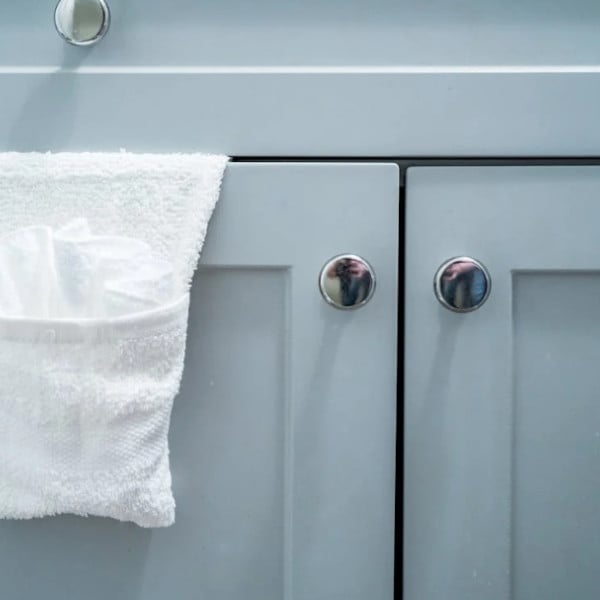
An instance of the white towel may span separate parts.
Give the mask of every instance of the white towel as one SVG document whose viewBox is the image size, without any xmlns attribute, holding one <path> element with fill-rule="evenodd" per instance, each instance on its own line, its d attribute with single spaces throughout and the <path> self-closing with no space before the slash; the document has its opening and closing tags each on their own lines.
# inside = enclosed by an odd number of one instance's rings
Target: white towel
<svg viewBox="0 0 600 600">
<path fill-rule="evenodd" d="M 175 504 L 171 489 L 167 435 L 172 404 L 180 384 L 184 358 L 190 283 L 218 195 L 227 157 L 203 155 L 68 154 L 0 153 L 0 518 L 28 518 L 65 513 L 107 516 L 149 527 L 173 524 Z"/>
</svg>

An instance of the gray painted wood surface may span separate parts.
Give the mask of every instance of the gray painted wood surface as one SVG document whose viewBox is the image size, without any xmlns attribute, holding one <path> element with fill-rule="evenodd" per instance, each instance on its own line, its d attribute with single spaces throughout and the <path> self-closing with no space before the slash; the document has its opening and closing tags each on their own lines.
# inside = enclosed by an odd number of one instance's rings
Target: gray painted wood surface
<svg viewBox="0 0 600 600">
<path fill-rule="evenodd" d="M 23 3 L 3 2 L 0 13 L 0 150 L 56 150 L 208 151 L 240 156 L 426 157 L 449 156 L 600 156 L 600 122 L 596 116 L 600 94 L 599 39 L 600 5 L 593 0 L 500 2 L 475 0 L 414 2 L 389 0 L 281 2 L 262 0 L 249 4 L 233 0 L 211 1 L 111 0 L 113 18 L 109 34 L 99 45 L 88 48 L 69 47 L 54 31 L 52 20 L 53 0 Z"/>
<path fill-rule="evenodd" d="M 305 0 L 301 1 L 259 0 L 249 3 L 238 0 L 170 0 L 110 0 L 113 18 L 109 36 L 104 43 L 84 53 L 90 63 L 102 65 L 391 65 L 597 65 L 600 49 L 597 28 L 600 17 L 600 6 L 593 0 L 530 0 L 498 2 L 494 0 L 430 0 L 418 3 L 407 0 Z M 51 27 L 55 0 L 37 0 L 24 3 L 3 2 L 0 6 L 0 65 L 38 65 L 59 63 L 63 56 L 82 56 L 77 48 L 65 48 Z"/>
<path fill-rule="evenodd" d="M 176 399 L 170 434 L 171 456 L 177 510 L 176 525 L 162 530 L 148 530 L 108 519 L 67 516 L 28 521 L 0 521 L 0 597 L 4 600 L 84 598 L 88 600 L 272 600 L 393 599 L 393 576 L 397 315 L 398 171 L 395 165 L 285 164 L 234 164 L 227 168 L 222 196 L 213 218 L 199 270 L 193 284 L 187 356 L 181 392 Z M 377 291 L 369 304 L 357 311 L 339 311 L 323 302 L 316 283 L 321 265 L 333 255 L 349 251 L 369 259 L 377 274 Z"/>
<path fill-rule="evenodd" d="M 407 192 L 405 462 L 405 600 L 563 600 L 567 598 L 594 600 L 598 597 L 600 549 L 600 414 L 598 372 L 600 357 L 600 251 L 598 240 L 600 169 L 593 167 L 476 167 L 468 168 L 415 168 L 408 171 Z M 444 309 L 433 296 L 432 277 L 445 258 L 467 254 L 484 262 L 494 281 L 488 302 L 471 314 L 456 314 Z"/>
<path fill-rule="evenodd" d="M 114 69 L 70 68 L 31 71 L 19 67 L 0 70 L 0 150 L 102 150 L 219 152 L 239 156 L 370 157 L 421 156 L 600 156 L 600 122 L 597 118 L 597 106 L 600 95 L 600 70 L 587 73 L 566 72 L 450 70 L 381 72 L 371 69 L 355 72 L 274 70 L 188 72 L 169 67 L 147 71 L 136 68 Z"/>
</svg>

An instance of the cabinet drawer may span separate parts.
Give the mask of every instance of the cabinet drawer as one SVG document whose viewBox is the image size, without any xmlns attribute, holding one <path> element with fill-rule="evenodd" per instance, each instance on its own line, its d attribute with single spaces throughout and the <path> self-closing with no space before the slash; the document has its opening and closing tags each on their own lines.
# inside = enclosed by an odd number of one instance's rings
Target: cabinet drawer
<svg viewBox="0 0 600 600">
<path fill-rule="evenodd" d="M 398 170 L 394 164 L 233 164 L 228 169 L 193 287 L 187 355 L 181 391 L 175 402 L 170 433 L 171 460 L 177 509 L 175 526 L 161 530 L 146 530 L 107 519 L 66 516 L 22 522 L 0 521 L 0 574 L 3 598 L 161 599 L 264 600 L 364 599 L 391 600 L 393 591 L 394 491 L 398 213 Z M 319 270 L 331 256 L 345 252 L 357 253 L 371 263 L 378 282 L 373 298 L 359 310 L 337 310 L 322 299 L 318 285 Z"/>
<path fill-rule="evenodd" d="M 437 0 L 425 4 L 347 0 L 293 2 L 213 0 L 108 0 L 112 15 L 110 30 L 97 46 L 71 47 L 58 36 L 53 23 L 54 0 L 33 3 L 3 2 L 0 9 L 0 148 L 4 150 L 78 150 L 185 151 L 199 150 L 249 157 L 355 157 L 596 156 L 600 154 L 597 100 L 600 94 L 600 74 L 595 66 L 600 47 L 596 26 L 600 12 L 595 2 L 581 2 L 575 19 L 568 4 L 540 12 L 538 1 L 482 5 L 476 0 L 463 0 L 456 6 Z"/>
</svg>

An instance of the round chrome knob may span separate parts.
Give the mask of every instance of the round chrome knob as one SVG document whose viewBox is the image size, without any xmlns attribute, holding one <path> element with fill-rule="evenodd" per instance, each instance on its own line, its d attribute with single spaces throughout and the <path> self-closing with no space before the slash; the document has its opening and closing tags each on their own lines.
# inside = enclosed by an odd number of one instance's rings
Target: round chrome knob
<svg viewBox="0 0 600 600">
<path fill-rule="evenodd" d="M 325 263 L 319 275 L 319 288 L 324 299 L 333 306 L 340 309 L 354 309 L 362 306 L 369 301 L 375 291 L 375 273 L 367 261 L 358 256 L 350 254 L 343 254 L 334 257 Z"/>
<path fill-rule="evenodd" d="M 434 280 L 434 289 L 436 297 L 445 308 L 458 312 L 468 312 L 478 309 L 488 298 L 491 288 L 491 278 L 488 271 L 482 263 L 470 257 L 457 257 L 444 262 L 436 272 Z"/>
<path fill-rule="evenodd" d="M 110 22 L 110 12 L 105 0 L 60 0 L 55 9 L 54 19 L 57 31 L 65 40 L 71 44 L 79 46 L 87 46 L 97 43 L 107 32 Z"/>
</svg>

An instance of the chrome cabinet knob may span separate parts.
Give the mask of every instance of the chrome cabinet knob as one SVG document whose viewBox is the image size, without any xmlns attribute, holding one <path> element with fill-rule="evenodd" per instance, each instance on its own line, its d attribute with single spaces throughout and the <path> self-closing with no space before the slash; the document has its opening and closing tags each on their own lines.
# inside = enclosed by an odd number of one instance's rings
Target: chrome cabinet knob
<svg viewBox="0 0 600 600">
<path fill-rule="evenodd" d="M 61 37 L 71 44 L 79 46 L 87 46 L 97 43 L 107 32 L 110 22 L 110 12 L 105 0 L 60 0 L 56 6 L 54 16 L 56 28 Z"/>
<path fill-rule="evenodd" d="M 334 257 L 327 261 L 321 270 L 319 277 L 319 288 L 324 299 L 335 308 L 342 309 L 354 309 L 362 306 L 369 301 L 375 291 L 375 273 L 367 261 L 360 257 L 352 254 L 343 254 Z"/>
<path fill-rule="evenodd" d="M 485 266 L 478 260 L 465 256 L 453 258 L 443 263 L 436 272 L 434 279 L 434 289 L 436 297 L 445 308 L 457 312 L 469 312 L 477 309 L 482 306 L 489 296 L 491 289 L 491 278 Z"/>
</svg>

